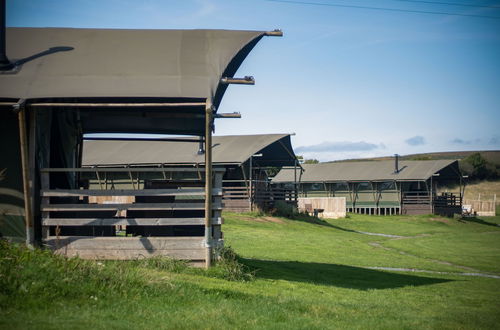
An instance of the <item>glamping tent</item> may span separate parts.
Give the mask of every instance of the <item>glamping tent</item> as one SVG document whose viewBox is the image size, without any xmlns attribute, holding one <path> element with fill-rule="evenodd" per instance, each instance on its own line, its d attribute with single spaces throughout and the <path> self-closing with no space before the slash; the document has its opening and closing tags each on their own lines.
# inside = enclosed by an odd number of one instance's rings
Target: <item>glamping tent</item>
<svg viewBox="0 0 500 330">
<path fill-rule="evenodd" d="M 4 236 L 19 237 L 26 232 L 28 243 L 40 242 L 62 254 L 93 258 L 129 259 L 142 256 L 163 255 L 210 263 L 214 246 L 223 241 L 220 226 L 220 186 L 222 171 L 212 170 L 211 145 L 215 118 L 225 116 L 216 112 L 229 83 L 253 83 L 253 78 L 238 79 L 233 76 L 244 59 L 264 35 L 282 35 L 279 31 L 176 30 L 134 30 L 43 28 L 7 28 L 5 48 L 0 41 L 0 115 L 2 156 L 0 160 L 0 231 Z M 96 170 L 81 168 L 84 134 L 88 133 L 141 133 L 191 135 L 201 138 L 205 147 L 205 166 L 201 177 L 191 169 L 173 168 L 164 169 L 152 168 L 131 169 L 109 168 Z M 170 188 L 155 188 L 138 190 L 124 190 L 119 194 L 140 197 L 143 202 L 100 205 L 89 202 L 89 197 L 110 194 L 104 190 L 88 189 L 89 176 L 97 177 L 119 173 L 133 176 L 139 181 L 168 174 L 177 178 Z M 115 237 L 116 224 L 161 227 L 157 237 Z M 182 201 L 181 196 L 197 196 L 192 202 Z M 134 217 L 123 216 L 123 211 L 138 212 Z"/>
<path fill-rule="evenodd" d="M 273 180 L 273 184 L 280 186 L 285 186 L 294 182 L 294 177 L 299 178 L 299 197 L 346 197 L 347 212 L 370 214 L 429 214 L 433 213 L 449 215 L 461 212 L 461 205 L 463 194 L 462 176 L 459 169 L 457 160 L 397 161 L 370 161 L 338 162 L 314 164 L 303 164 L 304 171 L 299 173 L 290 168 L 284 168 Z M 437 195 L 438 185 L 455 185 L 459 187 L 459 194 L 445 193 Z"/>
<path fill-rule="evenodd" d="M 250 211 L 254 205 L 259 208 L 273 207 L 277 200 L 296 205 L 296 189 L 272 189 L 269 178 L 270 174 L 275 174 L 282 166 L 299 166 L 291 145 L 290 134 L 263 134 L 256 135 L 214 136 L 212 148 L 214 166 L 221 167 L 225 170 L 223 178 L 223 208 L 232 211 Z M 198 145 L 197 140 L 175 139 L 138 140 L 126 139 L 85 139 L 83 146 L 83 166 L 93 168 L 115 166 L 129 167 L 152 166 L 172 166 L 197 167 L 204 166 L 204 151 L 202 145 Z M 102 184 L 118 186 L 118 182 L 110 177 L 108 181 L 103 179 Z M 130 180 L 124 180 L 119 183 L 129 187 L 134 183 Z"/>
</svg>

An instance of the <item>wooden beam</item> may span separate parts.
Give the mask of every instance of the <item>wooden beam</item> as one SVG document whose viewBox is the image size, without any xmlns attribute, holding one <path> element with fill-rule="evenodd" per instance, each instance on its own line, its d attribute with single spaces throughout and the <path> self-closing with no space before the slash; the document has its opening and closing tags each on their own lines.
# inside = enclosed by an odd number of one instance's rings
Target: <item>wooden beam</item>
<svg viewBox="0 0 500 330">
<path fill-rule="evenodd" d="M 32 246 L 34 242 L 34 230 L 31 204 L 30 183 L 29 166 L 28 147 L 28 139 L 26 125 L 26 114 L 25 101 L 21 100 L 15 107 L 18 111 L 18 119 L 19 131 L 20 145 L 21 165 L 23 185 L 24 199 L 25 222 L 26 234 L 26 243 L 28 246 Z"/>
<path fill-rule="evenodd" d="M 204 248 L 171 250 L 167 249 L 149 249 L 145 247 L 134 249 L 124 249 L 120 248 L 116 249 L 111 248 L 95 249 L 90 250 L 83 248 L 76 248 L 63 246 L 58 248 L 57 246 L 50 246 L 54 253 L 55 254 L 64 256 L 70 258 L 77 257 L 81 259 L 94 260 L 135 260 L 154 257 L 167 257 L 179 260 L 188 260 L 192 262 L 200 262 L 204 265 L 205 250 Z"/>
<path fill-rule="evenodd" d="M 121 172 L 125 173 L 130 172 L 191 172 L 206 171 L 201 168 L 182 168 L 172 167 L 174 168 L 166 167 L 162 168 L 154 167 L 146 167 L 142 168 L 136 167 L 125 167 L 121 168 L 115 167 L 85 167 L 81 168 L 44 168 L 39 171 L 44 172 L 88 172 L 92 173 L 99 172 Z M 213 171 L 226 171 L 222 168 L 220 169 L 214 168 Z"/>
<path fill-rule="evenodd" d="M 205 190 L 202 188 L 191 188 L 189 189 L 149 189 L 133 190 L 123 189 L 101 190 L 85 190 L 81 189 L 65 190 L 41 190 L 41 197 L 67 197 L 90 196 L 196 196 L 205 194 Z M 221 196 L 223 192 L 221 188 L 213 189 L 213 196 Z"/>
<path fill-rule="evenodd" d="M 43 211 L 55 212 L 60 211 L 102 211 L 135 210 L 204 210 L 204 203 L 129 203 L 127 204 L 42 204 L 41 209 Z M 223 207 L 219 204 L 214 206 L 215 209 L 220 209 Z"/>
<path fill-rule="evenodd" d="M 100 226 L 123 225 L 157 226 L 195 225 L 204 225 L 204 216 L 199 218 L 46 218 L 42 219 L 42 226 Z M 222 224 L 222 217 L 213 217 L 210 223 L 218 225 Z"/>
<path fill-rule="evenodd" d="M 156 256 L 169 256 L 177 259 L 192 260 L 204 260 L 205 254 L 204 241 L 204 237 L 99 237 L 77 236 L 49 236 L 45 244 L 56 253 L 69 257 L 73 257 L 78 256 L 85 259 L 102 259 L 125 260 L 132 260 Z"/>
<path fill-rule="evenodd" d="M 168 103 L 164 102 L 160 103 L 112 103 L 108 102 L 92 103 L 76 103 L 54 102 L 39 102 L 29 104 L 30 107 L 84 107 L 88 108 L 99 107 L 154 107 L 201 107 L 205 106 L 205 102 L 197 102 L 175 103 Z"/>
</svg>

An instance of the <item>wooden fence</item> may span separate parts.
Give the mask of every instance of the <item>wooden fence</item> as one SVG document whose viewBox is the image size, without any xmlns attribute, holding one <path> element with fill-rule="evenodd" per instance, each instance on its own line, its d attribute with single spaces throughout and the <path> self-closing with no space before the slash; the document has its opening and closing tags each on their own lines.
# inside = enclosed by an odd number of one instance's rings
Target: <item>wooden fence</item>
<svg viewBox="0 0 500 330">
<path fill-rule="evenodd" d="M 479 216 L 495 216 L 496 214 L 496 201 L 494 200 L 474 200 L 466 199 L 463 203 L 464 208 L 471 209 L 469 210 L 473 213 L 471 214 L 476 214 Z"/>
<path fill-rule="evenodd" d="M 221 228 L 222 190 L 222 177 L 224 169 L 213 168 L 212 210 L 210 215 L 212 234 L 210 238 L 205 237 L 205 191 L 203 177 L 204 169 L 192 168 L 96 168 L 50 169 L 41 169 L 41 202 L 43 242 L 56 253 L 71 257 L 76 256 L 91 259 L 135 259 L 160 255 L 189 260 L 200 263 L 205 262 L 207 246 L 214 245 L 219 246 L 223 244 Z M 102 184 L 103 173 L 117 180 L 127 177 L 134 178 L 137 189 L 113 189 L 114 184 Z M 73 189 L 58 189 L 54 176 L 69 173 L 81 178 Z M 97 178 L 100 183 L 91 185 Z M 143 189 L 138 189 L 141 183 Z"/>
<path fill-rule="evenodd" d="M 257 184 L 262 182 L 255 181 L 251 182 L 240 181 L 247 184 L 244 186 L 223 186 L 223 209 L 235 212 L 247 212 L 252 210 L 253 208 L 266 209 L 272 208 L 279 201 L 296 206 L 298 196 L 296 190 L 276 187 L 269 185 Z M 230 184 L 231 180 L 225 183 Z"/>
</svg>

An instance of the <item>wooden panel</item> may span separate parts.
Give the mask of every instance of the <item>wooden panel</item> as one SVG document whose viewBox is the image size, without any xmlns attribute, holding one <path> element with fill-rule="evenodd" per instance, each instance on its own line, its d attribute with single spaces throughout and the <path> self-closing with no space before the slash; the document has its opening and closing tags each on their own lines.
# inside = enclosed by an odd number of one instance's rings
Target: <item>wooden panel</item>
<svg viewBox="0 0 500 330">
<path fill-rule="evenodd" d="M 306 198 L 298 198 L 298 207 L 300 211 L 305 211 L 306 207 L 306 203 L 311 205 L 311 210 L 317 209 L 321 209 L 324 211 L 318 214 L 319 217 L 333 218 L 337 218 L 346 217 L 346 197 L 310 197 Z"/>
<path fill-rule="evenodd" d="M 204 203 L 134 203 L 130 204 L 50 204 L 41 206 L 41 211 L 95 211 L 132 210 L 204 210 Z M 221 205 L 214 204 L 213 209 L 220 209 Z"/>
<path fill-rule="evenodd" d="M 76 196 L 74 197 L 83 196 L 190 196 L 205 195 L 204 188 L 191 188 L 189 189 L 148 189 L 134 190 L 124 189 L 102 190 L 77 190 L 79 189 L 71 190 L 42 190 L 41 195 L 44 197 L 67 197 Z M 213 196 L 218 196 L 222 195 L 222 191 L 219 187 L 218 189 L 213 189 Z"/>
<path fill-rule="evenodd" d="M 191 249 L 204 248 L 204 237 L 102 237 L 80 236 L 49 236 L 44 243 L 51 248 L 60 248 L 62 247 L 74 249 L 86 249 L 90 250 L 95 249 L 112 249 L 135 250 L 141 249 L 150 250 L 166 250 Z"/>
<path fill-rule="evenodd" d="M 250 201 L 247 199 L 243 200 L 223 200 L 223 203 L 222 203 L 224 210 L 236 212 L 249 212 L 250 210 Z"/>
<path fill-rule="evenodd" d="M 42 220 L 42 225 L 47 226 L 96 226 L 119 225 L 145 225 L 150 226 L 154 225 L 161 226 L 186 225 L 204 225 L 204 218 L 46 218 Z M 212 220 L 212 224 L 222 224 L 222 217 L 214 217 Z"/>
<path fill-rule="evenodd" d="M 496 201 L 494 200 L 464 200 L 463 204 L 469 208 L 473 213 L 475 212 L 480 216 L 495 216 L 496 212 Z"/>
<path fill-rule="evenodd" d="M 54 249 L 54 253 L 68 257 L 78 257 L 83 259 L 98 260 L 133 260 L 161 256 L 184 260 L 193 260 L 204 261 L 206 250 L 205 248 L 177 250 L 157 250 L 135 249 L 95 249 L 90 250 L 86 249 L 79 249 L 62 247 L 58 249 Z"/>
</svg>

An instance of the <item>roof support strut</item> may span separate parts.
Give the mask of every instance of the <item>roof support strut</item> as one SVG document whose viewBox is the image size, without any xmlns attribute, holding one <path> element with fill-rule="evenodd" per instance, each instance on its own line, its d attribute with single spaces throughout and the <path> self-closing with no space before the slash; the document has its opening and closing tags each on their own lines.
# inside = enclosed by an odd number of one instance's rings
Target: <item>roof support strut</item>
<svg viewBox="0 0 500 330">
<path fill-rule="evenodd" d="M 251 85 L 255 85 L 255 81 L 254 77 L 250 76 L 246 76 L 243 78 L 237 78 L 225 77 L 221 78 L 220 82 L 223 84 L 238 84 Z"/>
<path fill-rule="evenodd" d="M 23 185 L 25 212 L 26 240 L 27 246 L 32 246 L 34 242 L 34 232 L 30 193 L 30 183 L 28 157 L 28 139 L 26 125 L 26 114 L 25 101 L 21 99 L 13 108 L 18 111 L 18 116 L 20 140 L 20 147 L 21 161 Z"/>
</svg>

